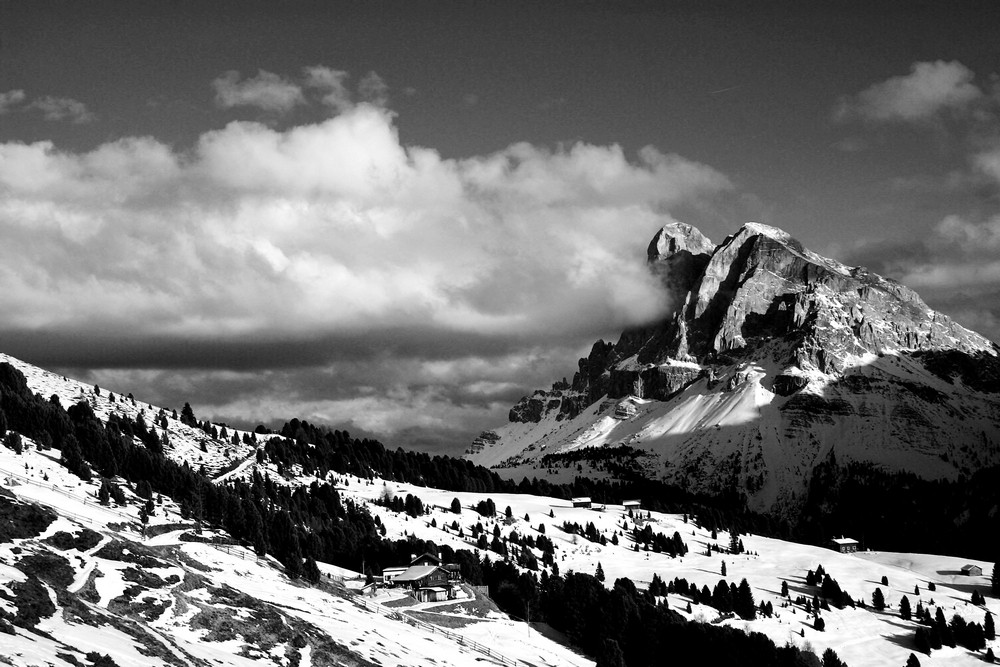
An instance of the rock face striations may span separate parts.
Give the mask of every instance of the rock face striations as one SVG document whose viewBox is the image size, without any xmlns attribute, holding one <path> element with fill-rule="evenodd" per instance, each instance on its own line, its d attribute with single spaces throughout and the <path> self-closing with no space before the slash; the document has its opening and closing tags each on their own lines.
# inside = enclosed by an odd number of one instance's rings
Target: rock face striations
<svg viewBox="0 0 1000 667">
<path fill-rule="evenodd" d="M 782 230 L 751 222 L 716 246 L 692 226 L 674 222 L 659 231 L 648 246 L 648 264 L 669 295 L 674 311 L 661 322 L 624 332 L 616 344 L 597 341 L 568 386 L 561 382 L 522 400 L 510 412 L 510 424 L 497 430 L 498 440 L 470 457 L 479 463 L 506 465 L 518 476 L 537 466 L 540 455 L 623 443 L 646 450 L 661 460 L 649 472 L 708 492 L 739 490 L 761 508 L 800 497 L 812 466 L 828 457 L 871 462 L 890 470 L 907 469 L 929 478 L 951 478 L 1000 461 L 1000 363 L 997 345 L 930 309 L 913 290 L 858 267 L 851 268 L 813 253 Z M 612 406 L 627 396 L 638 407 L 624 420 Z"/>
</svg>

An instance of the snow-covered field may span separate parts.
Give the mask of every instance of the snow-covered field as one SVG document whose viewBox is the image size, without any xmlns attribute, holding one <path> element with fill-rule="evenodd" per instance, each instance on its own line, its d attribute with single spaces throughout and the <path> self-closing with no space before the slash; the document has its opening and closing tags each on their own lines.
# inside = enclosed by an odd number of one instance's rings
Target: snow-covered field
<svg viewBox="0 0 1000 667">
<path fill-rule="evenodd" d="M 371 504 L 370 508 L 387 527 L 387 537 L 410 535 L 458 548 L 475 549 L 468 538 L 472 526 L 481 521 L 489 534 L 499 522 L 502 533 L 538 534 L 539 523 L 557 546 L 556 561 L 562 574 L 570 570 L 594 574 L 600 562 L 609 587 L 619 576 L 631 579 L 641 589 L 657 574 L 666 582 L 678 577 L 712 588 L 721 578 L 737 584 L 746 577 L 757 603 L 771 601 L 776 617 L 748 622 L 735 618 L 722 623 L 765 633 L 777 644 L 811 645 L 818 655 L 830 646 L 851 666 L 899 667 L 915 649 L 911 641 L 918 624 L 900 619 L 897 603 L 905 594 L 914 610 L 919 600 L 934 613 L 940 606 L 948 619 L 959 613 L 966 621 L 983 623 L 987 609 L 1000 616 L 1000 600 L 987 596 L 987 607 L 974 607 L 970 601 L 973 586 L 985 594 L 989 589 L 989 576 L 969 577 L 958 573 L 965 563 L 979 564 L 985 573 L 991 572 L 993 563 L 935 555 L 882 553 L 839 554 L 832 550 L 751 535 L 741 537 L 749 554 L 704 556 L 709 543 L 728 546 L 729 534 L 721 531 L 713 541 L 709 531 L 683 521 L 683 516 L 650 512 L 652 530 L 670 536 L 677 531 L 690 550 L 683 558 L 632 549 L 633 542 L 620 535 L 624 525 L 633 529 L 634 523 L 621 506 L 585 509 L 572 507 L 568 501 L 522 494 L 490 494 L 498 509 L 497 520 L 482 518 L 473 508 L 485 495 L 453 492 L 397 483 L 346 478 L 345 496 L 374 501 L 387 487 L 393 494 L 415 494 L 433 509 L 428 515 L 415 519 Z M 875 588 L 881 588 L 889 608 L 880 614 L 870 608 L 823 611 L 826 631 L 814 631 L 811 618 L 799 607 L 782 608 L 781 583 L 787 581 L 792 599 L 800 594 L 810 599 L 817 589 L 805 586 L 806 572 L 820 565 L 855 599 L 864 599 L 869 605 Z M 945 648 L 921 659 L 923 664 L 979 665 L 982 658 L 962 648 Z M 720 615 L 712 607 L 696 605 L 686 613 L 687 597 L 669 595 L 669 607 L 691 618 L 713 621 Z M 609 541 L 604 546 L 561 531 L 565 520 L 585 526 L 590 521 Z M 449 510 L 453 498 L 458 498 L 463 508 L 459 516 Z M 457 520 L 467 538 L 461 539 L 449 528 Z M 510 505 L 514 521 L 508 526 L 503 516 L 506 507 Z M 619 531 L 619 546 L 609 543 L 615 531 Z M 726 564 L 727 577 L 720 575 L 723 560 Z M 926 588 L 931 581 L 937 586 L 933 593 Z M 888 577 L 889 586 L 880 584 L 882 576 Z M 995 653 L 1000 645 L 991 641 Z"/>
</svg>

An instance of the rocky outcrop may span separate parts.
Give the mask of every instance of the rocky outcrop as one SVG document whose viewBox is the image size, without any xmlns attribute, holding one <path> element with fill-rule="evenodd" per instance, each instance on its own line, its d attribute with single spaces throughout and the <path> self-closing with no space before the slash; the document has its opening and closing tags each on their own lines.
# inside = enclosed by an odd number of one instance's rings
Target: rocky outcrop
<svg viewBox="0 0 1000 667">
<path fill-rule="evenodd" d="M 802 389 L 808 385 L 808 378 L 802 375 L 780 374 L 775 377 L 772 386 L 772 391 L 776 394 L 782 396 L 788 396 Z"/>
<path fill-rule="evenodd" d="M 992 343 L 928 308 L 914 291 L 859 267 L 851 268 L 811 252 L 782 230 L 751 222 L 713 249 L 707 238 L 688 224 L 672 223 L 656 234 L 647 251 L 650 268 L 662 278 L 677 308 L 663 321 L 624 332 L 615 346 L 600 341 L 581 364 L 573 386 L 595 400 L 606 393 L 614 397 L 629 394 L 656 397 L 665 392 L 644 389 L 647 385 L 661 386 L 652 373 L 636 366 L 662 365 L 673 360 L 695 361 L 708 367 L 728 360 L 755 359 L 761 348 L 780 338 L 788 343 L 779 362 L 800 369 L 841 374 L 862 356 L 900 350 L 915 351 L 952 350 L 965 354 L 987 353 L 996 359 Z M 784 379 L 779 384 L 782 390 L 793 390 Z"/>
</svg>

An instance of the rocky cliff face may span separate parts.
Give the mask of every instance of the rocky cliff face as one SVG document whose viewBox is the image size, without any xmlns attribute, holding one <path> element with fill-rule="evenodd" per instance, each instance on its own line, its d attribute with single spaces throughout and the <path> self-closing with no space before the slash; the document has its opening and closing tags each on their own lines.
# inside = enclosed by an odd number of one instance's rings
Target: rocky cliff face
<svg viewBox="0 0 1000 667">
<path fill-rule="evenodd" d="M 524 398 L 511 412 L 511 420 L 522 427 L 498 431 L 499 441 L 472 458 L 478 461 L 524 467 L 538 454 L 623 442 L 658 453 L 664 464 L 655 474 L 678 479 L 708 491 L 738 488 L 764 506 L 800 492 L 802 480 L 816 460 L 834 450 L 840 458 L 866 460 L 895 469 L 910 469 L 930 477 L 953 477 L 1000 460 L 1000 366 L 997 345 L 930 309 L 911 289 L 858 267 L 848 267 L 807 250 L 784 231 L 751 222 L 716 246 L 692 226 L 674 222 L 659 231 L 648 246 L 648 265 L 677 306 L 664 321 L 624 332 L 616 344 L 599 341 L 580 364 L 571 384 Z M 607 416 L 613 401 L 629 396 L 640 402 L 638 416 L 622 421 Z"/>
</svg>

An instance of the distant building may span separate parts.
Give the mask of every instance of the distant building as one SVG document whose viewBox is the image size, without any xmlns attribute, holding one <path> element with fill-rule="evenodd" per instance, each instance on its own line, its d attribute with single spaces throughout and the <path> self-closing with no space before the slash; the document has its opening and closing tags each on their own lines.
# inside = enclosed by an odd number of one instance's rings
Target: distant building
<svg viewBox="0 0 1000 667">
<path fill-rule="evenodd" d="M 434 586 L 432 587 L 424 587 L 417 589 L 413 592 L 413 597 L 419 602 L 428 602 L 445 601 L 449 599 L 453 599 L 454 595 L 450 589 L 444 587 Z"/>
<path fill-rule="evenodd" d="M 841 537 L 831 539 L 829 543 L 830 548 L 841 553 L 854 553 L 858 551 L 859 543 L 858 541 L 850 538 Z"/>
<path fill-rule="evenodd" d="M 442 587 L 447 586 L 449 578 L 448 571 L 435 565 L 417 565 L 406 569 L 406 571 L 393 577 L 393 583 L 397 586 L 403 586 L 411 589 L 415 591 L 422 588 L 433 587 Z"/>
<path fill-rule="evenodd" d="M 633 511 L 637 511 L 641 509 L 641 500 L 627 500 L 623 502 L 624 509 L 626 512 L 631 510 Z"/>
<path fill-rule="evenodd" d="M 965 564 L 961 569 L 962 574 L 968 576 L 981 576 L 983 572 L 981 567 L 977 565 L 971 564 Z"/>
<path fill-rule="evenodd" d="M 425 566 L 429 565 L 440 566 L 442 561 L 437 555 L 426 553 L 415 557 L 411 556 L 410 566 L 418 566 L 422 565 Z"/>
<path fill-rule="evenodd" d="M 395 567 L 391 568 L 386 568 L 382 570 L 383 583 L 387 584 L 391 584 L 396 576 L 404 572 L 409 568 L 403 567 Z"/>
<path fill-rule="evenodd" d="M 577 497 L 571 499 L 572 505 L 573 507 L 590 508 L 592 504 L 591 497 Z"/>
</svg>

